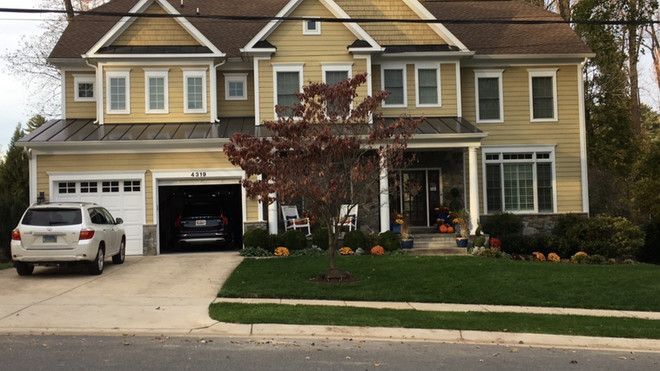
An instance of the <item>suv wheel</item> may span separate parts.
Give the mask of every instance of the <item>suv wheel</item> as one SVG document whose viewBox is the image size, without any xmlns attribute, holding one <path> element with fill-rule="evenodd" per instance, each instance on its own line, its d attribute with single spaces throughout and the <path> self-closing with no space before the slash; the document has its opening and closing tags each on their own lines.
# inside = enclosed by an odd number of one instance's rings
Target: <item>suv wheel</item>
<svg viewBox="0 0 660 371">
<path fill-rule="evenodd" d="M 94 261 L 90 262 L 89 268 L 90 274 L 94 275 L 98 275 L 102 274 L 104 266 L 105 255 L 105 251 L 103 246 L 100 246 L 97 255 Z"/>
<path fill-rule="evenodd" d="M 112 256 L 112 260 L 113 264 L 118 265 L 123 264 L 125 260 L 125 248 L 126 242 L 125 244 L 125 239 L 122 239 L 120 247 L 120 250 L 116 255 Z"/>
<path fill-rule="evenodd" d="M 15 267 L 17 272 L 19 276 L 27 276 L 32 275 L 32 274 L 34 270 L 35 266 L 32 264 L 21 262 L 15 262 Z"/>
</svg>

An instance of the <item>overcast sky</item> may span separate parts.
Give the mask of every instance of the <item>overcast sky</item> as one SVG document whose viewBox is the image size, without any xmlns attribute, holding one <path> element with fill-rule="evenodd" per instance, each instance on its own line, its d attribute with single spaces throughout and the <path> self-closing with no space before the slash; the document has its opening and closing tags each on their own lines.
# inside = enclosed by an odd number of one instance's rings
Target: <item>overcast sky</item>
<svg viewBox="0 0 660 371">
<path fill-rule="evenodd" d="M 0 114 L 0 152 L 6 148 L 15 127 L 19 123 L 23 124 L 35 113 L 32 112 L 26 82 L 15 76 L 7 74 L 5 61 L 0 63 Z M 32 36 L 39 33 L 39 16 L 35 15 L 0 13 L 0 52 L 16 48 L 22 38 Z M 644 102 L 660 110 L 660 93 L 654 80 L 651 58 L 648 54 L 642 58 L 640 65 L 641 76 L 640 81 L 640 92 Z M 39 0 L 0 0 L 0 7 L 10 7 L 35 8 Z"/>
</svg>

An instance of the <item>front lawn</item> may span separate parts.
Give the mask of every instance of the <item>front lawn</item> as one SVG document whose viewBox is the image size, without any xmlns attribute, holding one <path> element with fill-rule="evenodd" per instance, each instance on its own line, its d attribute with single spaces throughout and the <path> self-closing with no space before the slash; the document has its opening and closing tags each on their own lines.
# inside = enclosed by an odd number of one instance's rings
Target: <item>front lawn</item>
<svg viewBox="0 0 660 371">
<path fill-rule="evenodd" d="M 288 324 L 362 326 L 470 330 L 571 335 L 617 337 L 660 339 L 660 321 L 625 318 L 615 318 L 580 316 L 469 312 L 465 313 L 451 312 L 430 312 L 411 310 L 378 309 L 347 307 L 292 305 L 217 303 L 210 307 L 210 316 L 218 321 L 237 323 L 271 323 Z"/>
<path fill-rule="evenodd" d="M 309 280 L 327 268 L 327 257 L 294 257 L 278 259 L 245 259 L 226 282 L 218 295 L 225 297 L 323 299 L 369 301 L 401 301 L 565 307 L 660 311 L 660 266 L 642 264 L 628 265 L 579 265 L 559 263 L 541 263 L 470 257 L 354 256 L 339 258 L 339 267 L 350 271 L 360 280 L 355 283 L 338 285 L 320 284 Z"/>
</svg>

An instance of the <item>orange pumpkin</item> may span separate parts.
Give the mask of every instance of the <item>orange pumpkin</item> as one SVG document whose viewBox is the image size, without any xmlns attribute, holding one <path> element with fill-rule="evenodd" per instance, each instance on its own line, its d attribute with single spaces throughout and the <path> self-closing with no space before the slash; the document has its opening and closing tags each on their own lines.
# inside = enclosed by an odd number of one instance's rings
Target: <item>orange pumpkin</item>
<svg viewBox="0 0 660 371">
<path fill-rule="evenodd" d="M 448 226 L 447 229 L 447 233 L 452 234 L 450 233 L 454 233 L 455 230 L 454 229 L 452 226 Z"/>
<path fill-rule="evenodd" d="M 448 229 L 447 225 L 443 224 L 439 227 L 439 232 L 442 233 L 448 233 Z"/>
</svg>

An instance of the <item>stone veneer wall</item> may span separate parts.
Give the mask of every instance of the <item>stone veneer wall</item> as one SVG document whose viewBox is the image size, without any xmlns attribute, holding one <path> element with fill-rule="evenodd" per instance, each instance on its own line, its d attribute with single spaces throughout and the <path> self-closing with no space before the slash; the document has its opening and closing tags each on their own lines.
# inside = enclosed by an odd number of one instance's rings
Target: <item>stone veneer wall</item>
<svg viewBox="0 0 660 371">
<path fill-rule="evenodd" d="M 157 255 L 157 234 L 158 234 L 156 225 L 143 225 L 143 255 Z"/>
<path fill-rule="evenodd" d="M 539 233 L 544 233 L 548 234 L 551 233 L 558 219 L 563 214 L 525 214 L 521 215 L 523 226 L 523 235 L 531 235 Z M 482 224 L 490 218 L 496 217 L 493 215 L 482 215 L 480 218 Z M 585 213 L 580 215 L 586 215 Z"/>
</svg>

